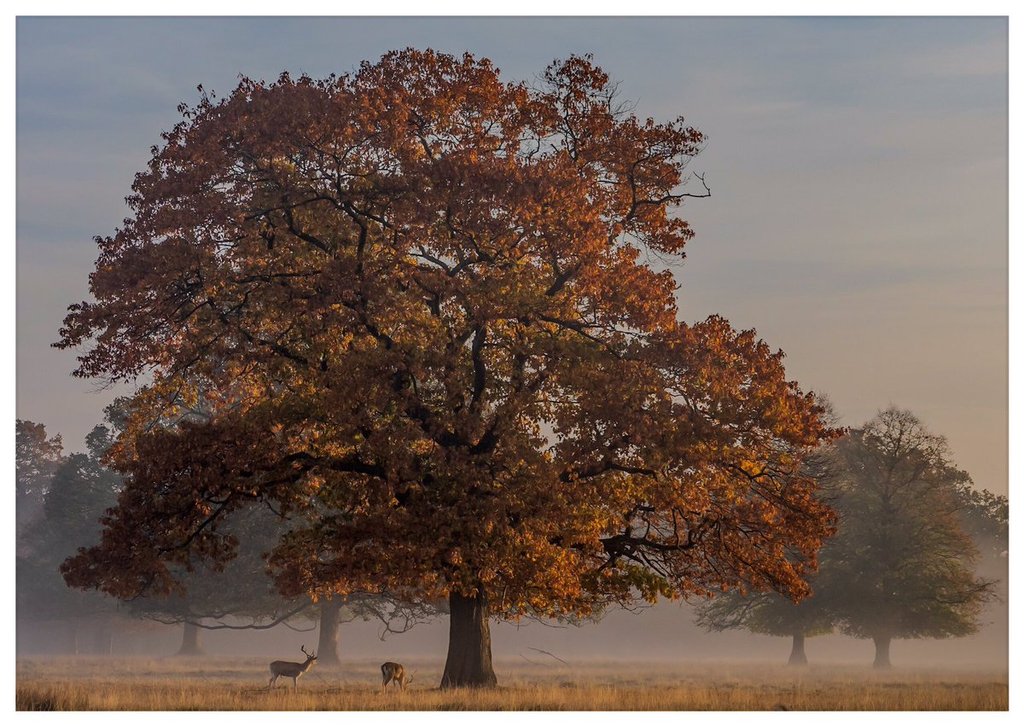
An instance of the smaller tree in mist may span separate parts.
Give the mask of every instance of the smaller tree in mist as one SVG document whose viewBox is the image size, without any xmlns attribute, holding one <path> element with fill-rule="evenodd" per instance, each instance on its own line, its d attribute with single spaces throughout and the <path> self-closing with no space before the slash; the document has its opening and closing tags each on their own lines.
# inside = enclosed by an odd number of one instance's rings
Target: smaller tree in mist
<svg viewBox="0 0 1024 726">
<path fill-rule="evenodd" d="M 1005 605 L 1008 595 L 1009 506 L 1007 496 L 995 494 L 987 490 L 976 490 L 969 481 L 958 488 L 959 518 L 979 553 L 975 568 L 976 575 L 995 580 L 993 603 L 989 605 L 984 614 L 989 617 L 995 617 L 1005 623 L 1009 617 Z"/>
<path fill-rule="evenodd" d="M 953 466 L 945 439 L 928 431 L 917 417 L 909 411 L 889 408 L 838 442 L 837 449 L 843 473 L 835 503 L 840 515 L 839 530 L 831 546 L 830 574 L 842 587 L 842 597 L 834 599 L 843 632 L 857 638 L 872 638 L 876 649 L 874 667 L 890 667 L 889 646 L 892 639 L 961 637 L 976 631 L 981 604 L 991 596 L 993 582 L 976 578 L 973 568 L 977 552 L 961 521 L 959 492 L 970 481 L 967 474 Z"/>
<path fill-rule="evenodd" d="M 831 633 L 835 626 L 835 616 L 827 604 L 827 599 L 814 595 L 798 603 L 774 593 L 768 592 L 745 593 L 738 590 L 734 590 L 698 606 L 698 624 L 710 630 L 717 631 L 744 629 L 757 634 L 792 638 L 792 648 L 788 661 L 789 665 L 807 665 L 805 638 Z M 809 580 L 811 586 L 817 594 L 818 586 L 814 580 Z"/>
</svg>

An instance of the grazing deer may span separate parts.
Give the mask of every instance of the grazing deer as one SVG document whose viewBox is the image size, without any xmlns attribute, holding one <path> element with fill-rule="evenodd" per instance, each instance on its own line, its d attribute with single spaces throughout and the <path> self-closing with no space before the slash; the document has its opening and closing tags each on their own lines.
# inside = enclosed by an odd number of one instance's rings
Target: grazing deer
<svg viewBox="0 0 1024 726">
<path fill-rule="evenodd" d="M 404 667 L 400 664 L 392 662 L 386 662 L 381 666 L 382 678 L 382 693 L 386 693 L 386 688 L 389 682 L 393 681 L 397 684 L 403 692 L 406 684 L 412 684 L 412 676 L 407 677 Z"/>
<path fill-rule="evenodd" d="M 316 654 L 311 654 L 306 651 L 303 644 L 301 647 L 302 652 L 307 656 L 303 663 L 284 661 L 273 661 L 269 667 L 272 674 L 268 685 L 268 689 L 274 686 L 277 680 L 280 676 L 291 677 L 293 680 L 293 686 L 297 691 L 297 679 L 311 668 L 317 659 Z"/>
</svg>

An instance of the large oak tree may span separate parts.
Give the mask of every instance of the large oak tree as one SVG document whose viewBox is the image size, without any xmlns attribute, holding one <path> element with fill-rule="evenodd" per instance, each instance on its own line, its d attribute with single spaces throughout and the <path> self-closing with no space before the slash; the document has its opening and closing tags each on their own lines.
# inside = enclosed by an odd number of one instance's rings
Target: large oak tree
<svg viewBox="0 0 1024 726">
<path fill-rule="evenodd" d="M 692 325 L 679 322 L 674 276 L 655 262 L 681 258 L 692 229 L 675 212 L 686 197 L 708 195 L 702 179 L 684 171 L 704 139 L 681 119 L 663 123 L 638 118 L 617 103 L 609 77 L 585 57 L 554 62 L 534 86 L 505 82 L 488 60 L 409 50 L 391 53 L 349 75 L 318 80 L 282 76 L 275 84 L 245 80 L 224 100 L 205 95 L 163 139 L 127 199 L 133 213 L 112 236 L 98 238 L 100 257 L 90 279 L 93 300 L 71 306 L 58 345 L 83 348 L 77 375 L 119 380 L 149 375 L 112 457 L 127 483 L 100 545 L 66 563 L 67 581 L 122 596 L 175 587 L 172 569 L 197 557 L 223 562 L 237 547 L 222 523 L 255 499 L 300 522 L 276 543 L 270 561 L 283 592 L 313 595 L 383 590 L 421 601 L 448 598 L 452 633 L 442 685 L 491 685 L 489 618 L 589 613 L 610 603 L 707 593 L 740 583 L 798 598 L 832 518 L 809 478 L 792 475 L 804 451 L 830 436 L 815 400 L 786 378 L 780 353 L 717 316 Z M 168 429 L 146 425 L 201 391 L 214 416 Z"/>
</svg>

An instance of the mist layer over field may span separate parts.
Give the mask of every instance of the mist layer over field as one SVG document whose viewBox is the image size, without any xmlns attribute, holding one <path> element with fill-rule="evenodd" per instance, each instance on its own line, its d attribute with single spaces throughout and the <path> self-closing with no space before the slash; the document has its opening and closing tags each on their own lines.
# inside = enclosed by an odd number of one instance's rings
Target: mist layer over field
<svg viewBox="0 0 1024 726">
<path fill-rule="evenodd" d="M 635 612 L 613 611 L 601 621 L 580 626 L 546 624 L 526 619 L 519 624 L 495 623 L 492 629 L 494 658 L 561 665 L 556 657 L 575 664 L 586 661 L 671 662 L 749 662 L 768 665 L 785 664 L 790 648 L 789 639 L 755 635 L 742 631 L 709 633 L 693 624 L 694 614 L 690 606 L 668 602 Z M 953 639 L 896 640 L 891 648 L 894 667 L 932 667 L 1006 669 L 1008 660 L 1006 603 L 991 603 L 982 614 L 982 627 L 975 636 Z M 443 665 L 448 640 L 448 619 L 442 615 L 405 633 L 382 635 L 380 622 L 358 620 L 340 625 L 338 653 L 343 663 L 361 659 L 399 660 L 414 658 Z M 281 625 L 269 630 L 205 630 L 200 633 L 200 647 L 211 656 L 255 656 L 301 660 L 300 646 L 315 647 L 317 639 L 315 622 L 297 620 L 292 627 Z M 113 656 L 160 657 L 175 654 L 182 640 L 182 626 L 134 621 L 123 630 L 110 633 L 110 651 Z M 808 638 L 806 648 L 811 665 L 871 665 L 873 642 L 836 635 Z M 21 623 L 18 629 L 18 656 L 53 655 L 66 651 L 68 624 Z M 89 632 L 79 635 L 80 652 L 88 653 L 94 644 Z"/>
</svg>

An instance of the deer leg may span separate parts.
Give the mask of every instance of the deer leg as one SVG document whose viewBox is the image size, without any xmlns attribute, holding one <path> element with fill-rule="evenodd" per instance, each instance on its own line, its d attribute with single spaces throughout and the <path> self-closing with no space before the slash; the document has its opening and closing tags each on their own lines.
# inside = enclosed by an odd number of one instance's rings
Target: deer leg
<svg viewBox="0 0 1024 726">
<path fill-rule="evenodd" d="M 274 686 L 278 677 L 279 676 L 275 674 L 271 676 L 271 677 L 268 684 L 268 689 Z"/>
</svg>

